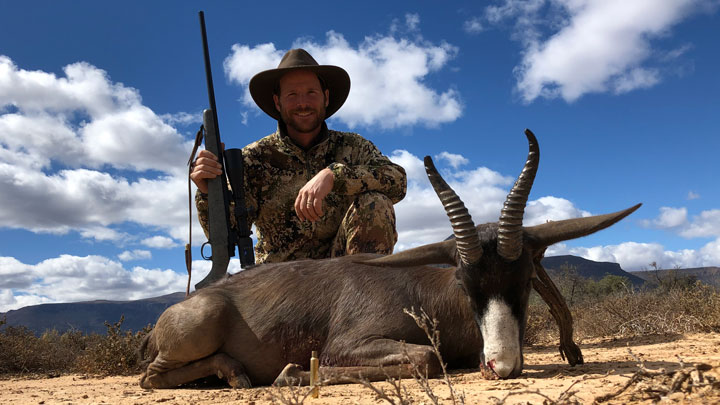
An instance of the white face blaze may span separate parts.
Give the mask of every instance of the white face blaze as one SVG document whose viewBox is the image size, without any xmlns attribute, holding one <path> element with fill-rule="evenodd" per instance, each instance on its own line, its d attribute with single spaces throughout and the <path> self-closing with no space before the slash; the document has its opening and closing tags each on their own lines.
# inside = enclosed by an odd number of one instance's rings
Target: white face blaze
<svg viewBox="0 0 720 405">
<path fill-rule="evenodd" d="M 489 302 L 485 312 L 479 320 L 480 327 L 484 343 L 484 357 L 486 365 L 494 370 L 497 375 L 502 378 L 508 377 L 512 371 L 521 367 L 522 362 L 519 338 L 518 320 L 513 315 L 510 307 L 504 302 L 494 297 Z"/>
</svg>

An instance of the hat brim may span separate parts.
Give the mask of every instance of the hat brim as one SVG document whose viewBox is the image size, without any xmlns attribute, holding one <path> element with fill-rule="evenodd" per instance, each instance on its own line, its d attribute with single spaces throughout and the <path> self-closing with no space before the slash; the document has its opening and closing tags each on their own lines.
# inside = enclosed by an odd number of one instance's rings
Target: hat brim
<svg viewBox="0 0 720 405">
<path fill-rule="evenodd" d="M 294 70 L 308 70 L 323 78 L 329 92 L 329 101 L 326 111 L 326 118 L 332 116 L 344 103 L 349 95 L 350 85 L 350 80 L 349 76 L 345 70 L 339 67 L 330 65 L 310 65 L 308 66 L 295 66 L 291 67 L 266 70 L 255 75 L 249 82 L 249 88 L 252 98 L 261 109 L 268 115 L 277 120 L 281 120 L 280 112 L 276 109 L 273 97 L 273 91 L 277 83 L 282 76 L 287 73 Z"/>
</svg>

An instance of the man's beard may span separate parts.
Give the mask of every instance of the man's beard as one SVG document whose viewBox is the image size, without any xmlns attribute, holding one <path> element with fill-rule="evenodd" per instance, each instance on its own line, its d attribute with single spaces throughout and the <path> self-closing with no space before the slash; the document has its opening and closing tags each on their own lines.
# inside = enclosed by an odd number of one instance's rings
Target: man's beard
<svg viewBox="0 0 720 405">
<path fill-rule="evenodd" d="M 309 133 L 321 126 L 325 118 L 325 109 L 323 108 L 315 110 L 311 108 L 296 109 L 291 111 L 287 111 L 281 107 L 280 111 L 283 122 L 289 127 L 300 133 Z M 315 111 L 314 119 L 308 122 L 301 122 L 295 119 L 294 114 L 299 112 L 301 113 L 308 111 Z"/>
</svg>

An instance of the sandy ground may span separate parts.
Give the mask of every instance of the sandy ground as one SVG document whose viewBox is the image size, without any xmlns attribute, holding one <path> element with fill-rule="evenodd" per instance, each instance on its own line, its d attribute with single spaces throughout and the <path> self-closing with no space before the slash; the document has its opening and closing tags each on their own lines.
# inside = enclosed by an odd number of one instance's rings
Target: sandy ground
<svg viewBox="0 0 720 405">
<path fill-rule="evenodd" d="M 704 363 L 713 368 L 704 372 L 704 387 L 687 389 L 687 380 L 681 391 L 665 396 L 656 393 L 671 384 L 671 378 L 643 378 L 629 387 L 625 392 L 606 403 L 616 404 L 635 403 L 679 403 L 720 404 L 720 334 L 695 334 L 683 336 L 658 336 L 629 339 L 606 339 L 581 343 L 586 364 L 574 367 L 568 366 L 559 356 L 556 347 L 542 346 L 526 348 L 525 370 L 520 378 L 503 381 L 483 379 L 481 373 L 474 371 L 452 373 L 450 377 L 456 391 L 464 395 L 466 404 L 499 403 L 504 400 L 506 404 L 541 404 L 546 400 L 562 403 L 562 394 L 582 403 L 592 403 L 598 396 L 617 392 L 640 370 L 631 352 L 644 360 L 646 369 L 674 371 L 681 369 L 680 359 L 688 371 L 694 363 Z M 16 378 L 0 380 L 0 404 L 190 404 L 203 403 L 268 404 L 281 394 L 288 398 L 294 393 L 304 395 L 307 388 L 288 389 L 264 388 L 237 390 L 225 388 L 188 388 L 168 390 L 142 390 L 138 384 L 138 377 L 112 377 L 104 378 L 74 375 L 42 379 Z M 306 398 L 304 404 L 379 404 L 388 402 L 380 399 L 368 388 L 355 384 L 320 388 L 319 399 Z M 402 384 L 417 403 L 433 404 L 413 380 L 404 380 Z M 430 386 L 442 403 L 452 403 L 448 388 L 441 380 L 431 380 Z M 374 383 L 376 387 L 390 391 L 392 387 L 387 383 Z M 275 403 L 289 403 L 276 399 Z"/>
</svg>

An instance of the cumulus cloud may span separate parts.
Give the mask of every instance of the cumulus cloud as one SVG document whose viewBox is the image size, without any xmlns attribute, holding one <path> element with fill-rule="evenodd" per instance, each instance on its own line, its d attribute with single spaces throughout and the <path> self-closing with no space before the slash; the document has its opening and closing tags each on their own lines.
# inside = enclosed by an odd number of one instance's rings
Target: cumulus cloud
<svg viewBox="0 0 720 405">
<path fill-rule="evenodd" d="M 720 236 L 720 209 L 715 209 L 711 210 L 702 211 L 699 215 L 693 217 L 689 224 L 680 233 L 681 236 L 688 238 L 716 237 Z"/>
<path fill-rule="evenodd" d="M 720 237 L 708 243 L 699 249 L 683 249 L 675 251 L 666 250 L 663 245 L 656 243 L 625 242 L 617 245 L 612 245 L 589 247 L 569 247 L 565 244 L 557 244 L 550 247 L 546 252 L 546 256 L 550 256 L 570 254 L 579 256 L 593 261 L 614 262 L 619 263 L 622 268 L 627 271 L 647 270 L 654 261 L 661 268 L 667 269 L 672 268 L 689 268 L 711 266 L 716 266 L 720 261 Z"/>
<path fill-rule="evenodd" d="M 0 115 L 0 141 L 8 152 L 26 153 L 32 157 L 39 157 L 45 164 L 55 159 L 69 166 L 83 166 L 97 168 L 105 166 L 139 171 L 154 170 L 171 173 L 182 169 L 182 157 L 187 154 L 188 143 L 171 127 L 141 103 L 141 98 L 137 90 L 112 81 L 105 71 L 83 62 L 67 65 L 63 70 L 66 77 L 58 77 L 52 73 L 25 70 L 15 65 L 10 58 L 0 55 L 0 109 L 11 105 L 17 111 Z"/>
<path fill-rule="evenodd" d="M 147 268 L 139 267 L 125 268 L 120 262 L 96 255 L 83 256 L 61 255 L 61 256 L 44 260 L 36 264 L 23 263 L 14 258 L 0 256 L 0 313 L 26 306 L 47 303 L 76 302 L 100 299 L 125 301 L 152 297 L 186 290 L 187 277 L 169 269 Z M 199 282 L 210 272 L 211 261 L 198 260 L 193 262 L 193 284 Z M 231 274 L 241 270 L 238 260 L 232 260 L 227 268 Z"/>
<path fill-rule="evenodd" d="M 0 258 L 4 274 L 0 282 L 0 311 L 4 312 L 24 306 L 48 302 L 71 302 L 91 300 L 100 298 L 112 300 L 129 300 L 145 298 L 185 290 L 186 278 L 169 269 L 147 269 L 140 267 L 125 269 L 120 262 L 93 255 L 83 257 L 67 255 L 62 255 L 33 264 L 22 263 L 12 258 Z"/>
<path fill-rule="evenodd" d="M 7 56 L 0 56 L 0 189 L 0 223 L 5 227 L 63 235 L 74 230 L 84 238 L 121 243 L 133 243 L 133 237 L 120 229 L 121 224 L 130 222 L 166 231 L 171 237 L 184 238 L 187 231 L 184 215 L 185 164 L 192 141 L 184 139 L 168 122 L 188 122 L 198 118 L 185 113 L 160 117 L 143 104 L 138 90 L 113 81 L 105 71 L 82 61 L 63 67 L 64 77 L 41 71 L 30 71 L 17 66 Z"/>
<path fill-rule="evenodd" d="M 175 247 L 178 245 L 173 239 L 163 236 L 157 235 L 152 237 L 143 239 L 141 242 L 143 245 L 154 248 L 170 248 Z"/>
<path fill-rule="evenodd" d="M 408 190 L 405 199 L 396 205 L 396 213 L 399 238 L 396 250 L 402 250 L 428 243 L 440 241 L 452 234 L 452 229 L 441 203 L 427 179 L 423 163 L 420 158 L 405 150 L 396 150 L 390 155 L 390 159 L 405 168 L 408 176 Z M 459 161 L 469 164 L 468 159 L 460 155 L 443 152 L 438 156 L 453 156 L 453 159 L 438 159 L 436 165 L 444 178 L 464 202 L 476 224 L 497 221 L 504 201 L 515 179 L 484 167 L 479 167 L 468 170 L 458 170 L 452 164 Z M 590 215 L 589 213 L 579 209 L 566 199 L 550 196 L 546 196 L 528 202 L 524 222 L 528 225 L 543 223 L 549 220 L 558 220 Z M 450 167 L 442 166 L 447 162 Z"/>
<path fill-rule="evenodd" d="M 319 63 L 341 66 L 348 72 L 352 81 L 351 92 L 344 106 L 333 117 L 352 127 L 360 125 L 390 128 L 414 125 L 435 126 L 458 119 L 462 112 L 462 104 L 459 93 L 455 89 L 437 90 L 428 86 L 426 78 L 447 66 L 458 53 L 458 48 L 447 43 L 434 44 L 425 40 L 418 34 L 419 16 L 409 13 L 405 22 L 407 30 L 414 34 L 411 38 L 400 36 L 393 29 L 390 34 L 369 36 L 356 46 L 351 45 L 340 32 L 328 31 L 324 43 L 302 38 L 294 42 L 291 48 L 305 48 Z M 260 111 L 251 99 L 247 85 L 254 74 L 263 70 L 275 68 L 286 50 L 278 49 L 271 43 L 252 46 L 237 44 L 233 45 L 231 54 L 224 61 L 225 72 L 232 82 L 244 87 L 245 91 L 242 100 L 245 106 L 256 113 Z"/>
<path fill-rule="evenodd" d="M 684 226 L 688 224 L 687 213 L 687 208 L 661 207 L 659 216 L 655 219 L 642 221 L 642 224 L 647 227 L 652 227 L 660 229 L 672 229 Z"/>
<path fill-rule="evenodd" d="M 457 169 L 460 166 L 469 163 L 469 160 L 461 155 L 457 154 L 453 154 L 445 151 L 435 156 L 436 159 L 440 160 L 444 160 L 448 162 L 453 169 Z"/>
<path fill-rule="evenodd" d="M 147 250 L 136 249 L 131 251 L 127 250 L 118 255 L 118 258 L 122 261 L 128 261 L 148 259 L 152 258 L 151 252 Z"/>
<path fill-rule="evenodd" d="M 700 212 L 700 214 L 688 218 L 688 210 L 684 207 L 679 208 L 667 207 L 661 207 L 658 217 L 654 219 L 642 221 L 642 225 L 646 227 L 672 231 L 685 238 L 697 238 L 720 237 L 720 209 L 713 209 Z"/>
<path fill-rule="evenodd" d="M 588 93 L 612 92 L 617 94 L 654 86 L 662 80 L 662 67 L 680 57 L 691 46 L 687 44 L 671 50 L 658 49 L 652 40 L 668 36 L 672 28 L 693 13 L 707 5 L 707 0 L 640 0 L 628 2 L 621 0 L 505 0 L 501 5 L 486 7 L 485 18 L 492 23 L 497 23 L 510 19 L 515 21 L 516 29 L 513 37 L 520 41 L 524 48 L 522 61 L 515 71 L 518 80 L 517 89 L 526 103 L 540 97 L 550 98 L 561 97 L 569 103 Z"/>
</svg>

